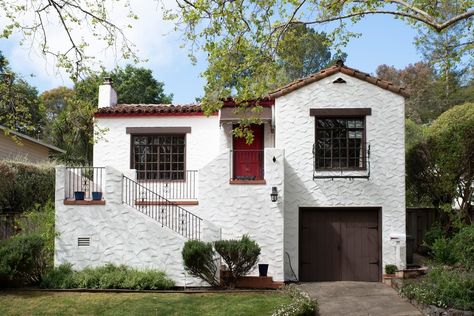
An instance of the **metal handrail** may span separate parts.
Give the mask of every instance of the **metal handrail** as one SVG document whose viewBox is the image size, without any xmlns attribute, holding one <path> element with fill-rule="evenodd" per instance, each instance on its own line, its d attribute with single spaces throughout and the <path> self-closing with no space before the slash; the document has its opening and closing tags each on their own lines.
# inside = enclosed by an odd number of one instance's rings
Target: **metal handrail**
<svg viewBox="0 0 474 316">
<path fill-rule="evenodd" d="M 123 175 L 122 203 L 126 204 L 155 220 L 161 223 L 162 227 L 166 227 L 176 232 L 189 239 L 193 239 L 200 240 L 201 236 L 201 225 L 203 219 L 188 211 L 171 201 L 133 180 Z"/>
<path fill-rule="evenodd" d="M 333 179 L 338 178 L 359 179 L 357 178 L 366 179 L 370 179 L 370 162 L 371 146 L 369 142 L 362 142 L 360 147 L 364 148 L 361 155 L 358 156 L 362 163 L 362 167 L 342 167 L 320 168 L 318 166 L 318 162 L 320 157 L 318 157 L 316 148 L 316 144 L 313 144 L 313 179 Z"/>
<path fill-rule="evenodd" d="M 182 200 L 191 199 L 197 199 L 196 179 L 198 175 L 198 170 L 187 170 L 185 171 L 179 171 L 179 173 L 183 175 L 183 179 L 138 179 L 138 182 L 156 193 L 168 199 L 178 199 Z M 139 175 L 139 171 L 137 169 L 137 176 Z"/>
</svg>

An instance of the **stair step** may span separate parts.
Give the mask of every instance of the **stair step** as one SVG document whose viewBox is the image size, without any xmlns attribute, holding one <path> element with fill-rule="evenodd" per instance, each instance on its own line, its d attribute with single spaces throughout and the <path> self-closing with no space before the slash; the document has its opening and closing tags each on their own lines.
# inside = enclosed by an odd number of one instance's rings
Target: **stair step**
<svg viewBox="0 0 474 316">
<path fill-rule="evenodd" d="M 236 286 L 236 288 L 243 288 L 264 289 L 279 289 L 283 286 L 283 282 L 275 282 L 272 277 L 247 276 L 243 277 L 242 277 L 237 281 Z"/>
</svg>

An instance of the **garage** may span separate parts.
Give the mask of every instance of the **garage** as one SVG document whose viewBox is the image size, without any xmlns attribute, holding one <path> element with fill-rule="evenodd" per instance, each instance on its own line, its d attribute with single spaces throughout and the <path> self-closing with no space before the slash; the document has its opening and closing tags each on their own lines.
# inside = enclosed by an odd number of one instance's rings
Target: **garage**
<svg viewBox="0 0 474 316">
<path fill-rule="evenodd" d="M 317 281 L 379 281 L 381 277 L 381 257 L 380 208 L 369 207 L 365 208 L 360 207 L 354 208 L 319 208 L 300 208 L 299 227 L 299 275 L 300 281 L 312 282 Z"/>
</svg>

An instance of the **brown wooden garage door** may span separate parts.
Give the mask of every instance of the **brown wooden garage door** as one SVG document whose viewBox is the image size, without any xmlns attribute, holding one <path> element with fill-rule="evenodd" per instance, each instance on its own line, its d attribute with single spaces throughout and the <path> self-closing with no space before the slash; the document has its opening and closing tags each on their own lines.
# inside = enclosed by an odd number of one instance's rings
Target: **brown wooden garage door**
<svg viewBox="0 0 474 316">
<path fill-rule="evenodd" d="M 299 276 L 301 281 L 379 281 L 381 274 L 379 263 L 380 255 L 379 208 L 300 208 L 299 257 Z"/>
</svg>

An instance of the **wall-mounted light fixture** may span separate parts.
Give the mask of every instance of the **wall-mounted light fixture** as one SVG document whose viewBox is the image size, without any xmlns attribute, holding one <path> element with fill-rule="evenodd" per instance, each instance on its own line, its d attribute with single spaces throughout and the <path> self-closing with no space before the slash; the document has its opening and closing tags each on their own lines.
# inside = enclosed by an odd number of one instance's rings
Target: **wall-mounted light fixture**
<svg viewBox="0 0 474 316">
<path fill-rule="evenodd" d="M 277 157 L 273 156 L 273 159 L 272 159 L 275 164 L 276 162 L 276 158 Z"/>
<path fill-rule="evenodd" d="M 272 187 L 272 193 L 270 194 L 271 198 L 272 203 L 273 202 L 277 202 L 278 198 L 278 192 L 277 187 Z"/>
</svg>

